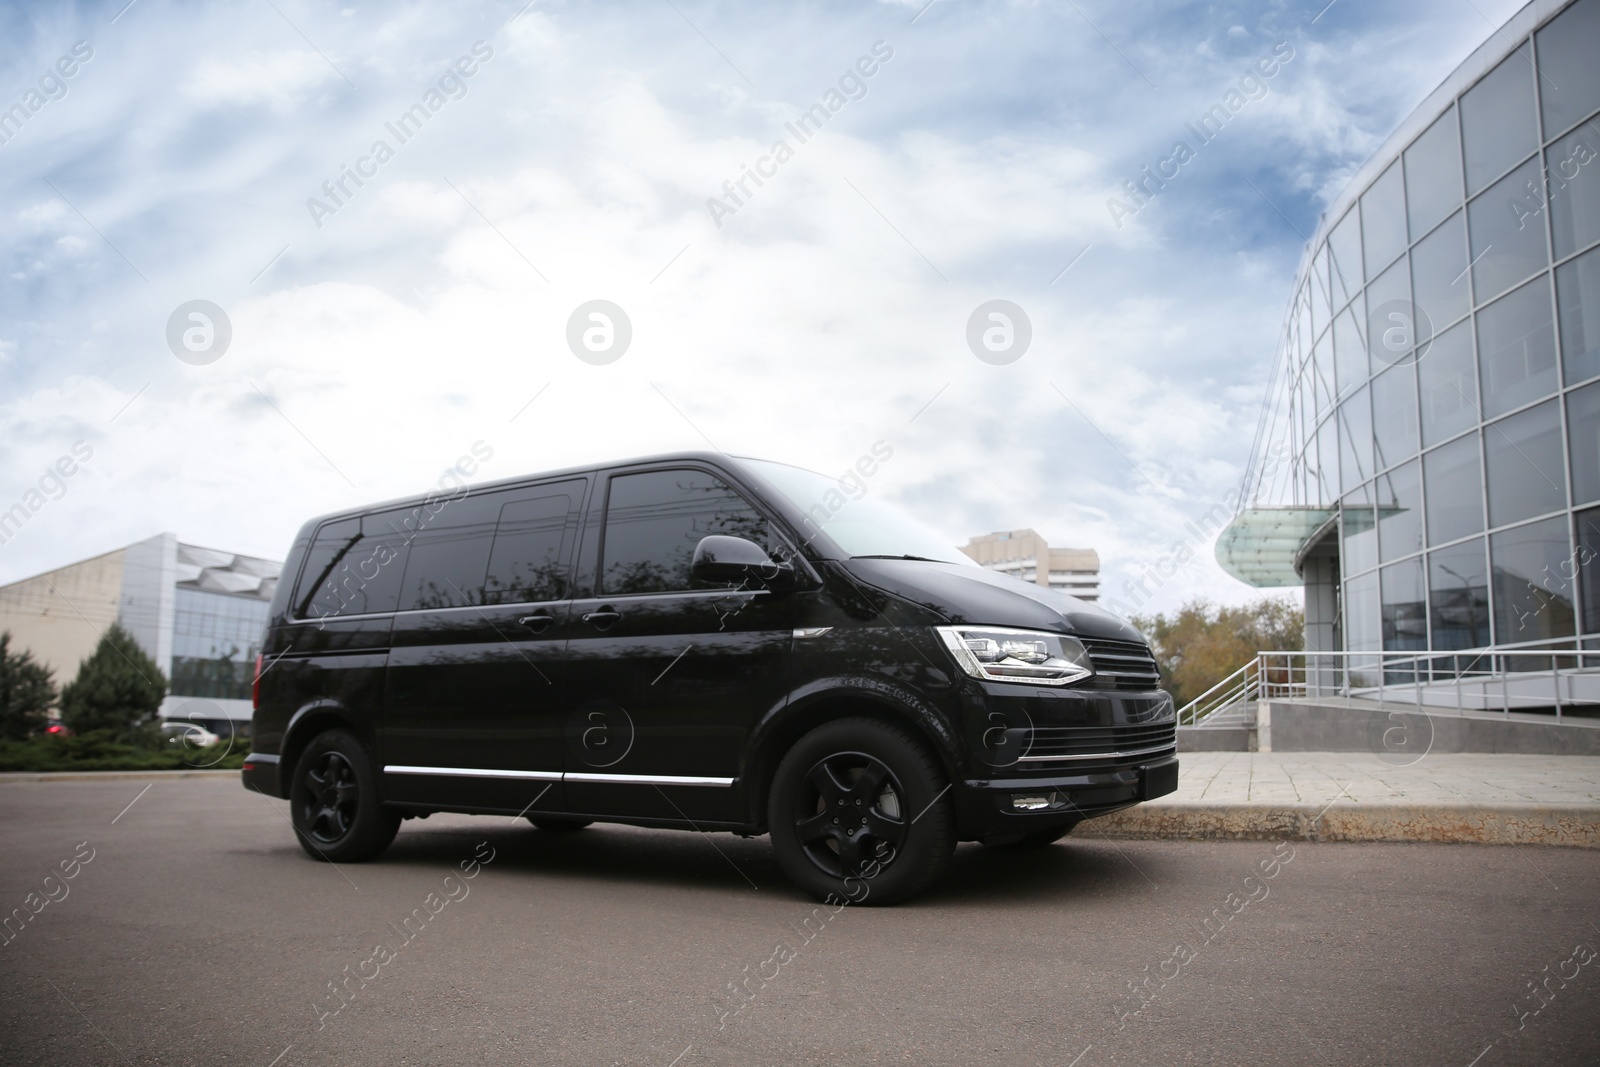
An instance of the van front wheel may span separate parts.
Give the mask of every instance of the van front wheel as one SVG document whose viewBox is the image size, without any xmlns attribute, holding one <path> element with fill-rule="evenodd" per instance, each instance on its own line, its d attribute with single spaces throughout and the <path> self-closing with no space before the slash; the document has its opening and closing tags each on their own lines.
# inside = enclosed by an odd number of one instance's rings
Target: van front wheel
<svg viewBox="0 0 1600 1067">
<path fill-rule="evenodd" d="M 369 859 L 384 851 L 396 836 L 402 817 L 399 811 L 384 808 L 380 803 L 374 771 L 364 747 L 356 736 L 346 730 L 330 730 L 312 739 L 296 764 L 291 789 L 291 820 L 302 848 L 313 858 L 330 862 L 357 862 Z"/>
<path fill-rule="evenodd" d="M 954 813 L 943 771 L 937 760 L 908 731 L 875 720 L 847 719 L 827 723 L 806 734 L 783 758 L 773 779 L 769 802 L 769 830 L 777 858 L 790 879 L 816 898 L 840 902 L 886 904 L 906 899 L 925 889 L 946 870 L 955 848 Z"/>
</svg>

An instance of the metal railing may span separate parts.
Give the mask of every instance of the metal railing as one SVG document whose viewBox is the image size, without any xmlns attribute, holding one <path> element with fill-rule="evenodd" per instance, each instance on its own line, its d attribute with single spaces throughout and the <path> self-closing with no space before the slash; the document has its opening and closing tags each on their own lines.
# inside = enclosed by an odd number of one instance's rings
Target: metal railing
<svg viewBox="0 0 1600 1067">
<path fill-rule="evenodd" d="M 1600 705 L 1600 651 L 1534 649 L 1431 652 L 1263 652 L 1178 710 L 1179 726 L 1222 726 L 1247 724 L 1254 704 L 1262 699 L 1339 699 L 1411 703 L 1423 710 L 1497 712 L 1507 717 L 1514 711 L 1552 711 L 1558 721 L 1567 707 Z"/>
</svg>

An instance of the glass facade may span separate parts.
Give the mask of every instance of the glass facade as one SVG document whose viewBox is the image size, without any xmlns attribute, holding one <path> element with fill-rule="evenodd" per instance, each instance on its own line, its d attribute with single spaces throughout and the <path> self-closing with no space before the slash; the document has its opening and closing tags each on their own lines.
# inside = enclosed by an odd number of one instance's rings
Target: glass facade
<svg viewBox="0 0 1600 1067">
<path fill-rule="evenodd" d="M 252 596 L 240 596 L 179 587 L 176 591 L 173 640 L 171 691 L 172 696 L 241 699 L 250 700 L 255 658 L 260 650 L 269 611 L 269 601 Z"/>
<path fill-rule="evenodd" d="M 1450 81 L 1407 126 L 1420 132 L 1371 162 L 1325 220 L 1307 253 L 1283 334 L 1282 361 L 1265 440 L 1288 438 L 1294 460 L 1287 473 L 1262 471 L 1248 499 L 1253 507 L 1339 507 L 1337 645 L 1349 651 L 1462 649 L 1517 646 L 1600 647 L 1600 462 L 1600 77 L 1600 0 L 1576 0 L 1537 26 L 1526 10 L 1474 55 L 1475 81 Z"/>
</svg>

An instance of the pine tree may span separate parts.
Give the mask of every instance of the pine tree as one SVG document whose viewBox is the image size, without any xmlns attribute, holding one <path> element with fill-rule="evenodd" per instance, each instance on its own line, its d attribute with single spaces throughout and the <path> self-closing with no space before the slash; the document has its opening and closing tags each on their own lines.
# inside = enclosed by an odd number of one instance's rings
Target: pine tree
<svg viewBox="0 0 1600 1067">
<path fill-rule="evenodd" d="M 10 652 L 10 632 L 0 632 L 0 740 L 22 740 L 46 724 L 49 709 L 56 701 L 57 691 L 50 669 L 34 661 L 30 651 Z"/>
<path fill-rule="evenodd" d="M 60 692 L 63 722 L 77 734 L 99 729 L 115 731 L 120 737 L 132 740 L 142 733 L 141 727 L 151 727 L 167 690 L 167 680 L 155 663 L 120 625 L 114 624 L 105 632 L 92 655 L 81 663 L 76 677 Z"/>
</svg>

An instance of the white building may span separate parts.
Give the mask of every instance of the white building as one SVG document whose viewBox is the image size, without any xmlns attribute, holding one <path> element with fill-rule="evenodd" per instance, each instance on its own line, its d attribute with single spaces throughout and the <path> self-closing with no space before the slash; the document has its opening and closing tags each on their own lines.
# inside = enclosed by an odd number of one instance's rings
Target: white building
<svg viewBox="0 0 1600 1067">
<path fill-rule="evenodd" d="M 110 623 L 120 623 L 169 678 L 169 692 L 160 714 L 199 722 L 214 730 L 250 726 L 253 670 L 282 563 L 180 543 L 175 534 L 167 533 L 61 568 L 0 587 L 0 630 L 12 633 L 12 648 L 31 650 L 35 659 L 52 669 L 58 686 L 71 681 Z"/>
<path fill-rule="evenodd" d="M 1010 575 L 1028 583 L 1047 587 L 1090 602 L 1097 601 L 1099 596 L 1100 560 L 1095 549 L 1051 547 L 1042 536 L 1029 528 L 974 537 L 960 550 L 986 568 Z"/>
</svg>

